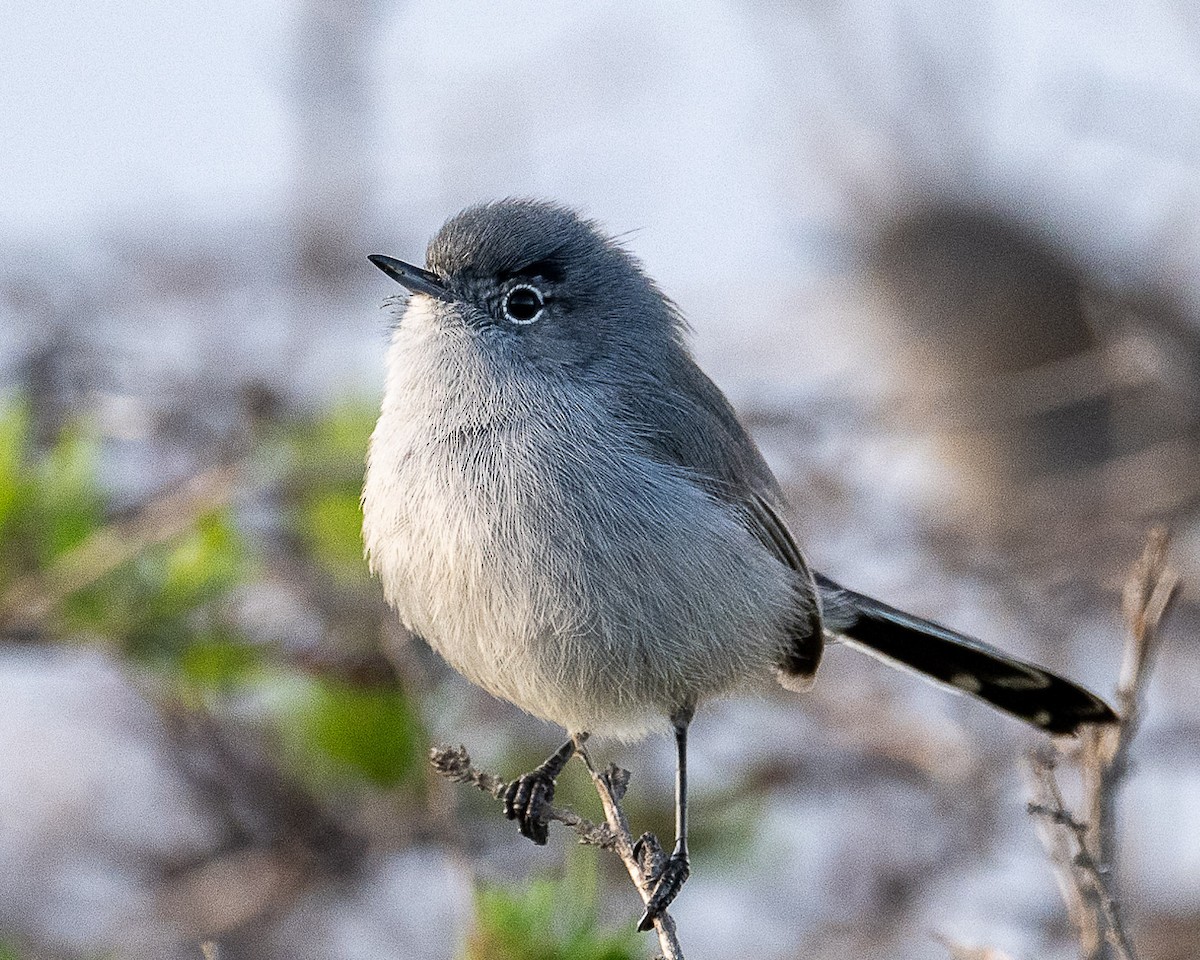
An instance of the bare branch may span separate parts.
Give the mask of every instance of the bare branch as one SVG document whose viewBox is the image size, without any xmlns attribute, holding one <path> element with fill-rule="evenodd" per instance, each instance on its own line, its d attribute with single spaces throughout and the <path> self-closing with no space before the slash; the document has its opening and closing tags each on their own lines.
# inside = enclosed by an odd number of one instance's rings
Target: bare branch
<svg viewBox="0 0 1200 960">
<path fill-rule="evenodd" d="M 565 808 L 548 806 L 544 810 L 544 818 L 562 823 L 576 832 L 582 842 L 613 851 L 619 856 L 644 903 L 649 901 L 653 888 L 652 881 L 665 856 L 656 838 L 649 834 L 643 835 L 638 856 L 634 851 L 635 843 L 620 805 L 629 781 L 629 773 L 613 764 L 601 771 L 595 769 L 586 750 L 580 745 L 578 750 L 588 769 L 598 793 L 605 813 L 606 823 L 597 824 Z M 430 752 L 431 763 L 438 774 L 455 782 L 469 784 L 500 800 L 507 786 L 506 782 L 493 775 L 473 768 L 465 746 L 433 748 Z M 673 920 L 665 910 L 654 922 L 663 960 L 684 960 Z"/>
<path fill-rule="evenodd" d="M 469 784 L 497 799 L 501 799 L 508 784 L 494 775 L 475 769 L 471 764 L 470 757 L 465 747 L 442 747 L 430 749 L 430 762 L 438 774 L 455 782 Z M 574 813 L 569 809 L 547 805 L 542 809 L 545 819 L 559 822 L 575 831 L 581 842 L 605 849 L 613 849 L 615 839 L 607 826 L 595 823 Z"/>
<path fill-rule="evenodd" d="M 1122 606 L 1129 629 L 1116 696 L 1120 721 L 1115 724 L 1088 730 L 1078 756 L 1082 784 L 1084 816 L 1078 817 L 1066 807 L 1055 771 L 1055 758 L 1047 753 L 1030 759 L 1034 798 L 1027 808 L 1047 826 L 1041 836 L 1056 870 L 1066 905 L 1079 934 L 1083 960 L 1137 960 L 1132 942 L 1123 924 L 1113 876 L 1116 823 L 1115 805 L 1119 788 L 1128 770 L 1128 751 L 1141 719 L 1143 700 L 1158 637 L 1158 629 L 1178 585 L 1178 578 L 1167 562 L 1168 535 L 1162 528 L 1152 529 L 1142 554 L 1128 577 Z"/>
<path fill-rule="evenodd" d="M 629 779 L 629 772 L 611 764 L 602 771 L 596 771 L 586 749 L 581 747 L 579 751 L 590 773 L 604 809 L 608 826 L 615 835 L 615 849 L 644 903 L 648 905 L 654 886 L 653 879 L 661 870 L 666 856 L 654 835 L 647 833 L 641 836 L 640 857 L 634 853 L 635 843 L 619 801 L 624 797 Z M 684 960 L 678 941 L 674 919 L 664 910 L 653 922 L 659 938 L 663 960 Z"/>
<path fill-rule="evenodd" d="M 1094 857 L 1089 845 L 1090 826 L 1080 821 L 1067 809 L 1055 775 L 1053 757 L 1036 755 L 1029 761 L 1035 781 L 1035 796 L 1039 798 L 1026 806 L 1030 814 L 1044 819 L 1068 832 L 1074 842 L 1066 847 L 1055 844 L 1051 850 L 1064 885 L 1074 888 L 1067 902 L 1081 930 L 1081 944 L 1086 954 L 1098 952 L 1100 939 L 1094 923 L 1088 920 L 1089 904 L 1095 902 L 1103 920 L 1104 938 L 1112 948 L 1118 960 L 1136 960 L 1136 954 L 1122 922 L 1119 905 L 1112 893 L 1109 867 Z M 1073 850 L 1073 854 L 1064 861 L 1064 850 Z"/>
<path fill-rule="evenodd" d="M 1098 825 L 1111 822 L 1111 812 L 1099 810 L 1099 802 L 1113 796 L 1113 789 L 1127 773 L 1127 752 L 1141 719 L 1143 692 L 1149 677 L 1151 660 L 1157 648 L 1158 628 L 1178 587 L 1179 576 L 1168 566 L 1166 556 L 1169 535 L 1161 527 L 1151 531 L 1142 555 L 1132 569 L 1124 591 L 1123 611 L 1129 630 L 1116 696 L 1120 723 L 1097 731 L 1085 751 L 1087 762 L 1084 768 L 1098 775 L 1089 784 L 1089 798 L 1097 803 L 1091 818 Z M 1111 836 L 1100 836 L 1101 850 L 1110 848 Z"/>
</svg>

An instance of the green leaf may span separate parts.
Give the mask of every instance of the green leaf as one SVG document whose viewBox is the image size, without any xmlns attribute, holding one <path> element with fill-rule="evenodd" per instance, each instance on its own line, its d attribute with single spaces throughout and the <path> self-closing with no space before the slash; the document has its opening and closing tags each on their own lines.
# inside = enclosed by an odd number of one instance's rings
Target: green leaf
<svg viewBox="0 0 1200 960">
<path fill-rule="evenodd" d="M 632 917 L 628 929 L 614 931 L 600 928 L 597 918 L 597 889 L 595 852 L 581 849 L 570 859 L 566 875 L 560 880 L 537 878 L 518 888 L 484 884 L 477 890 L 475 927 L 466 947 L 463 960 L 635 960 L 643 955 L 640 936 L 632 929 Z"/>
<path fill-rule="evenodd" d="M 17 508 L 28 485 L 25 462 L 30 428 L 30 414 L 27 404 L 9 401 L 0 406 L 0 541 Z"/>
<path fill-rule="evenodd" d="M 94 436 L 78 421 L 67 426 L 49 449 L 37 453 L 32 446 L 32 419 L 27 403 L 10 401 L 0 405 L 0 582 L 39 570 L 81 542 L 103 523 L 104 499 L 96 477 L 98 450 Z"/>
<path fill-rule="evenodd" d="M 281 483 L 285 500 L 285 521 L 303 549 L 326 573 L 343 586 L 360 586 L 369 581 L 363 554 L 360 499 L 368 442 L 378 414 L 378 402 L 344 402 L 317 418 L 288 426 L 274 441 L 272 459 L 287 466 Z"/>
<path fill-rule="evenodd" d="M 362 580 L 367 574 L 362 541 L 362 518 L 357 488 L 352 491 L 329 491 L 316 493 L 304 500 L 295 511 L 293 521 L 305 544 L 326 571 L 340 581 L 351 583 Z"/>
<path fill-rule="evenodd" d="M 77 592 L 63 604 L 62 622 L 70 630 L 96 633 L 113 639 L 133 656 L 147 660 L 176 664 L 193 642 L 217 634 L 230 634 L 219 606 L 232 588 L 245 581 L 254 571 L 254 565 L 228 511 L 220 510 L 199 518 L 193 528 L 174 540 L 151 548 L 91 586 Z"/>
<path fill-rule="evenodd" d="M 37 530 L 31 531 L 37 538 L 39 560 L 45 564 L 79 544 L 102 524 L 104 517 L 104 499 L 97 480 L 96 471 L 99 453 L 96 438 L 77 423 L 66 427 L 53 445 L 40 459 L 34 472 L 37 494 L 35 505 Z"/>
<path fill-rule="evenodd" d="M 303 486 L 334 487 L 348 485 L 356 489 L 361 487 L 369 438 L 374 427 L 379 408 L 377 401 L 345 401 L 314 418 L 289 425 L 277 435 L 274 445 L 273 458 L 287 463 L 288 482 Z"/>
<path fill-rule="evenodd" d="M 195 640 L 185 650 L 180 661 L 180 672 L 185 681 L 202 689 L 226 690 L 244 681 L 255 672 L 262 662 L 262 653 L 257 647 L 233 637 L 215 636 Z"/>
<path fill-rule="evenodd" d="M 244 545 L 227 511 L 218 511 L 199 518 L 194 529 L 167 546 L 167 552 L 162 561 L 161 600 L 178 611 L 194 607 L 225 592 L 246 577 L 249 566 Z"/>
<path fill-rule="evenodd" d="M 392 687 L 361 687 L 322 678 L 304 684 L 290 711 L 283 719 L 302 769 L 311 779 L 328 780 L 349 777 L 384 787 L 390 787 L 417 777 L 423 769 L 424 734 L 411 702 L 402 690 Z"/>
</svg>

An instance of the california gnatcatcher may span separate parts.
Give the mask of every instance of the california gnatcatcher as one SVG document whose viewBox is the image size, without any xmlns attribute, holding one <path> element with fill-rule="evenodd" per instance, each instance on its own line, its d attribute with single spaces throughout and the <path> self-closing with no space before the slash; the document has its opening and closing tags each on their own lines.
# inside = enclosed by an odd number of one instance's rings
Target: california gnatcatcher
<svg viewBox="0 0 1200 960">
<path fill-rule="evenodd" d="M 553 797 L 555 778 L 589 732 L 629 739 L 672 728 L 677 742 L 676 845 L 661 871 L 639 928 L 648 930 L 688 876 L 685 749 L 688 724 L 699 704 L 772 678 L 798 691 L 809 686 L 829 636 L 968 693 L 1054 735 L 1117 719 L 1098 697 L 1030 663 L 841 587 L 810 568 L 782 518 L 785 506 L 779 485 L 724 395 L 693 362 L 680 313 L 633 257 L 592 222 L 556 204 L 509 199 L 469 208 L 449 220 L 428 246 L 425 269 L 377 254 L 370 261 L 411 292 L 391 339 L 381 415 L 371 440 L 363 498 L 364 536 L 372 568 L 405 625 L 481 688 L 567 730 L 571 738 L 548 762 L 510 785 L 505 809 L 526 837 L 545 844 L 544 806 Z"/>
</svg>

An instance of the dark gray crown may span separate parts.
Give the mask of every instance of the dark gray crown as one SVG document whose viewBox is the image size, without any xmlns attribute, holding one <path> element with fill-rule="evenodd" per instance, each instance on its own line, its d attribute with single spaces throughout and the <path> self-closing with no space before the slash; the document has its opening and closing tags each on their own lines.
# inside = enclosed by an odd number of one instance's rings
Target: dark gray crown
<svg viewBox="0 0 1200 960">
<path fill-rule="evenodd" d="M 528 199 L 504 199 L 467 208 L 450 219 L 430 242 L 427 252 L 427 266 L 444 277 L 467 273 L 483 276 L 502 276 L 548 259 L 570 262 L 579 258 L 590 259 L 599 253 L 619 250 L 594 222 L 563 206 L 548 202 Z"/>
</svg>

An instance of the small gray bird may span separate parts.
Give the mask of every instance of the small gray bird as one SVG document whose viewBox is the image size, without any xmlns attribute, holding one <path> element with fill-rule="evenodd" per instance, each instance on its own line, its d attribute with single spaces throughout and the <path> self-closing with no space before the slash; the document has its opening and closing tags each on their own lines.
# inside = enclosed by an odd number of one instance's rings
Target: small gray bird
<svg viewBox="0 0 1200 960">
<path fill-rule="evenodd" d="M 412 293 L 391 339 L 381 416 L 372 436 L 363 496 L 364 536 L 371 566 L 405 625 L 469 679 L 493 694 L 566 729 L 571 739 L 538 769 L 512 782 L 505 811 L 527 838 L 546 843 L 545 805 L 553 798 L 555 778 L 589 733 L 632 739 L 671 728 L 677 741 L 676 844 L 658 878 L 639 928 L 648 929 L 687 879 L 686 730 L 699 703 L 775 678 L 789 689 L 806 689 L 816 671 L 829 635 L 985 701 L 1052 734 L 1073 733 L 1081 724 L 1113 722 L 1116 716 L 1102 700 L 1066 680 L 953 631 L 848 590 L 811 569 L 782 518 L 785 506 L 778 483 L 722 393 L 693 362 L 678 310 L 631 255 L 592 222 L 556 204 L 507 199 L 469 208 L 449 220 L 428 246 L 425 269 L 377 254 L 369 260 Z"/>
</svg>

